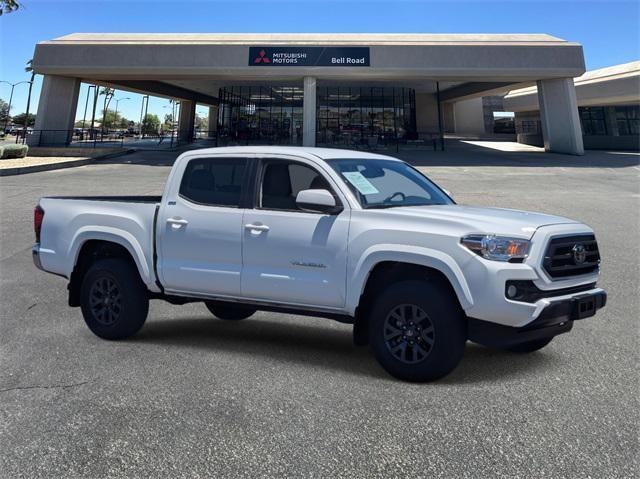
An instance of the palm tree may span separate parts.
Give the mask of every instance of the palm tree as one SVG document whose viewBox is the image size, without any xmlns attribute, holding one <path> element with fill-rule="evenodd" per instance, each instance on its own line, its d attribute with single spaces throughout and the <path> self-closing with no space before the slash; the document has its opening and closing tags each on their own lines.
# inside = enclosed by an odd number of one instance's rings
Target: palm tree
<svg viewBox="0 0 640 479">
<path fill-rule="evenodd" d="M 10 13 L 18 9 L 21 5 L 17 0 L 0 0 L 0 16 L 5 13 Z"/>
<path fill-rule="evenodd" d="M 103 119 L 101 127 L 102 132 L 104 133 L 104 129 L 106 121 L 106 116 L 109 104 L 115 93 L 115 89 L 106 87 L 103 87 L 99 94 L 105 96 L 104 103 L 103 115 Z"/>
<path fill-rule="evenodd" d="M 25 68 L 25 72 L 31 73 L 31 78 L 29 84 L 28 98 L 26 108 L 26 112 L 25 117 L 26 119 L 23 130 L 23 141 L 26 142 L 26 138 L 29 115 L 30 104 L 31 100 L 32 89 L 35 77 L 35 73 L 33 69 L 33 58 L 27 61 Z"/>
</svg>

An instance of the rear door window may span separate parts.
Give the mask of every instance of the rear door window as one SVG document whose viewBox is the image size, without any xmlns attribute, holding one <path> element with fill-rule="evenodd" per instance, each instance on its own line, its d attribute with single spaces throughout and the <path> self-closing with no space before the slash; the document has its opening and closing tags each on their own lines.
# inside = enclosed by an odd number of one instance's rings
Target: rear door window
<svg viewBox="0 0 640 479">
<path fill-rule="evenodd" d="M 180 196 L 195 203 L 213 206 L 239 207 L 243 191 L 243 186 L 247 168 L 247 158 L 198 158 L 190 161 L 187 165 L 181 183 L 179 192 Z"/>
</svg>

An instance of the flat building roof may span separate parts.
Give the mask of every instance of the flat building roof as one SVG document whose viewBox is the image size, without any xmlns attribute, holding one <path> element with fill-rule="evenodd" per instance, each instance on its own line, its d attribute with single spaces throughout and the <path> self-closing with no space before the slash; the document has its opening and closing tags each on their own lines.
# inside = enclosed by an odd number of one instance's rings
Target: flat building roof
<svg viewBox="0 0 640 479">
<path fill-rule="evenodd" d="M 544 79 L 576 77 L 585 72 L 582 45 L 544 34 L 321 33 L 73 33 L 38 43 L 32 60 L 35 73 L 79 78 L 83 81 L 135 92 L 146 92 L 161 96 L 188 99 L 213 104 L 219 88 L 228 85 L 281 85 L 302 84 L 303 77 L 315 77 L 320 85 L 389 85 L 406 87 L 432 94 L 439 86 L 443 101 L 500 93 Z"/>
<path fill-rule="evenodd" d="M 394 33 L 74 33 L 40 43 L 45 44 L 196 44 L 229 45 L 260 45 L 264 44 L 277 45 L 443 45 L 451 44 L 466 45 L 579 45 L 545 34 L 460 34 Z"/>
</svg>

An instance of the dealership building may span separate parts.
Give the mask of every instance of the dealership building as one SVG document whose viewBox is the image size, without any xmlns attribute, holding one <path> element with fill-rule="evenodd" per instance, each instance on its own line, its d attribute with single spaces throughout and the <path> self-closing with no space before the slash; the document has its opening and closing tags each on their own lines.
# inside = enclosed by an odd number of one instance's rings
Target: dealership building
<svg viewBox="0 0 640 479">
<path fill-rule="evenodd" d="M 449 132 L 463 131 L 469 126 L 466 108 L 485 98 L 533 86 L 542 142 L 547 151 L 581 155 L 584 150 L 574 80 L 585 72 L 583 50 L 579 44 L 542 34 L 456 34 L 73 34 L 37 44 L 33 61 L 34 72 L 44 75 L 33 141 L 44 146 L 59 141 L 61 131 L 72 133 L 81 82 L 180 101 L 179 136 L 187 141 L 194 137 L 196 104 L 210 107 L 208 135 L 257 143 L 354 146 L 389 141 L 419 142 Z"/>
<path fill-rule="evenodd" d="M 582 128 L 584 146 L 588 149 L 640 150 L 640 60 L 587 72 L 574 80 L 579 116 Z M 537 87 L 533 86 L 509 92 L 504 98 L 503 103 L 504 108 L 515 113 L 515 120 L 518 142 L 538 146 L 544 143 Z"/>
</svg>

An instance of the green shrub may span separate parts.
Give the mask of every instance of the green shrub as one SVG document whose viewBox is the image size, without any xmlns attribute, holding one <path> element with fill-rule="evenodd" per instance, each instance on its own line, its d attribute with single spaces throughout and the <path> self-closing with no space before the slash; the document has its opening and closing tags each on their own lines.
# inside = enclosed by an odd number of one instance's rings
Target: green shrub
<svg viewBox="0 0 640 479">
<path fill-rule="evenodd" d="M 22 158 L 26 157 L 28 150 L 28 145 L 9 144 L 11 145 L 4 145 L 2 148 L 2 152 L 0 156 L 1 159 Z"/>
<path fill-rule="evenodd" d="M 0 159 L 4 158 L 3 157 L 4 147 L 2 146 L 0 146 Z"/>
</svg>

